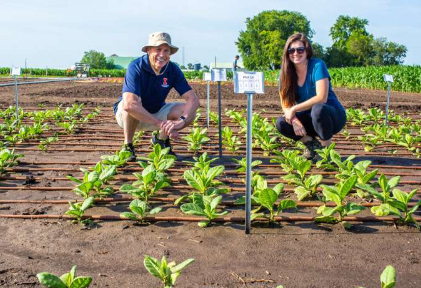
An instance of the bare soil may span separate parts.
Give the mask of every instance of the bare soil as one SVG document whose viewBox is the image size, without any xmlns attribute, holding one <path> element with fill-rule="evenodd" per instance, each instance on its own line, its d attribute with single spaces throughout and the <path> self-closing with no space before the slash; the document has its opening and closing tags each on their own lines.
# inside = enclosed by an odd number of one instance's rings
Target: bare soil
<svg viewBox="0 0 421 288">
<path fill-rule="evenodd" d="M 250 235 L 245 235 L 243 223 L 215 224 L 205 229 L 199 228 L 195 222 L 158 222 L 140 226 L 128 221 L 96 221 L 93 227 L 88 229 L 65 220 L 30 219 L 26 220 L 0 218 L 0 287 L 41 287 L 35 276 L 39 272 L 46 271 L 60 275 L 68 272 L 73 265 L 78 265 L 78 275 L 89 275 L 94 278 L 92 287 L 160 287 L 158 280 L 149 275 L 143 266 L 144 254 L 159 258 L 164 255 L 178 263 L 188 258 L 194 258 L 196 262 L 184 270 L 175 287 L 276 287 L 283 284 L 285 288 L 354 287 L 380 287 L 379 275 L 387 265 L 393 265 L 397 271 L 397 287 L 421 288 L 421 233 L 413 227 L 399 226 L 384 222 L 358 222 L 348 231 L 340 225 L 318 225 L 308 222 L 284 222 L 272 225 L 254 223 Z M 57 199 L 62 200 L 77 198 L 70 190 L 42 191 L 36 187 L 74 187 L 73 183 L 62 178 L 69 174 L 82 175 L 64 170 L 88 167 L 84 163 L 96 163 L 102 155 L 118 150 L 124 136 L 112 117 L 112 105 L 119 95 L 122 85 L 117 83 L 73 82 L 19 86 L 19 104 L 25 109 L 36 109 L 40 103 L 49 109 L 58 105 L 65 107 L 77 102 L 84 103 L 88 109 L 99 105 L 103 107 L 100 117 L 74 135 L 78 139 L 72 140 L 64 137 L 47 152 L 23 149 L 38 147 L 36 142 L 18 146 L 16 151 L 25 155 L 18 167 L 40 169 L 11 174 L 7 176 L 22 178 L 0 180 L 0 200 L 16 199 L 29 200 Z M 375 164 L 409 166 L 406 170 L 383 169 L 392 174 L 406 173 L 403 190 L 419 188 L 420 174 L 421 161 L 411 156 L 379 157 L 369 154 Z M 387 91 L 351 90 L 342 88 L 334 90 L 345 107 L 385 107 Z M 0 204 L 0 214 L 33 215 L 63 214 L 69 205 L 39 204 Z M 392 92 L 391 109 L 400 113 L 418 113 L 421 109 L 421 94 Z M 254 111 L 280 111 L 279 98 L 276 87 L 265 87 L 265 94 L 254 96 Z M 222 109 L 247 109 L 246 95 L 233 94 L 231 85 L 221 85 Z M 115 215 L 128 210 L 128 202 L 93 207 L 88 214 L 101 215 Z M 14 103 L 14 87 L 0 87 L 0 108 L 4 109 Z M 202 110 L 206 107 L 206 84 L 191 84 L 202 102 Z M 184 216 L 175 206 L 164 204 L 164 215 Z M 175 151 L 188 160 L 192 155 L 183 147 L 186 143 L 179 140 Z M 211 85 L 211 107 L 215 112 L 217 105 L 217 86 Z M 138 145 L 141 157 L 147 155 L 148 144 Z M 181 194 L 181 189 L 172 189 L 161 194 L 172 196 Z M 303 215 L 315 215 L 314 208 L 307 208 L 298 212 Z M 242 210 L 226 208 L 234 215 L 242 216 Z M 182 100 L 173 91 L 168 99 Z M 47 167 L 60 168 L 64 171 L 41 170 Z M 350 151 L 346 143 L 340 145 L 343 152 Z M 35 177 L 35 182 L 25 186 L 30 176 Z M 79 144 L 91 151 L 77 151 Z M 228 163 L 231 157 L 227 156 L 219 162 Z M 182 162 L 177 162 L 176 169 L 185 167 Z M 171 177 L 183 178 L 180 173 L 173 173 Z M 126 182 L 119 180 L 114 183 L 117 187 Z M 124 171 L 123 176 L 131 176 L 132 171 Z M 108 137 L 107 141 L 96 141 L 101 137 Z M 58 162 L 46 166 L 42 162 Z M 28 188 L 23 190 L 12 190 L 17 187 Z M 234 188 L 244 187 L 239 183 Z M 128 165 L 134 169 L 138 165 Z M 357 149 L 363 151 L 361 144 Z"/>
</svg>

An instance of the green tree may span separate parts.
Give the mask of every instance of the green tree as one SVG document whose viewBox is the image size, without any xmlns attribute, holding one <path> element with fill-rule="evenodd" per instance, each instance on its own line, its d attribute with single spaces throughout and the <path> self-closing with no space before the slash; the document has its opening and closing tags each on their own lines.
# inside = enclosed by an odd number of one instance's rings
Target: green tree
<svg viewBox="0 0 421 288">
<path fill-rule="evenodd" d="M 112 69 L 114 68 L 114 64 L 112 60 L 108 62 L 104 54 L 105 53 L 94 51 L 96 50 L 91 50 L 87 52 L 84 52 L 84 55 L 80 63 L 84 63 L 89 64 L 91 69 Z"/>
<path fill-rule="evenodd" d="M 368 20 L 364 19 L 361 19 L 357 17 L 349 17 L 351 16 L 340 15 L 333 26 L 331 27 L 330 31 L 330 35 L 333 41 L 333 46 L 341 50 L 346 50 L 347 43 L 352 34 L 357 34 L 363 36 L 369 36 L 369 34 L 366 30 L 366 25 L 368 25 Z"/>
<path fill-rule="evenodd" d="M 369 35 L 360 34 L 359 32 L 355 32 L 350 35 L 346 44 L 346 51 L 351 55 L 353 59 L 352 64 L 355 66 L 368 66 L 371 60 L 374 55 L 373 45 L 372 44 L 373 40 L 373 36 L 369 34 Z"/>
<path fill-rule="evenodd" d="M 325 60 L 325 50 L 323 46 L 317 43 L 312 43 L 313 51 L 313 57 L 318 58 L 324 60 Z"/>
<path fill-rule="evenodd" d="M 282 54 L 287 38 L 294 33 L 299 32 L 306 34 L 310 40 L 315 32 L 310 28 L 310 23 L 305 16 L 298 12 L 270 10 L 272 11 L 264 11 L 252 18 L 246 18 L 247 30 L 241 31 L 237 42 L 235 42 L 241 54 L 245 67 L 250 70 L 263 69 L 279 69 L 282 59 Z"/>
<path fill-rule="evenodd" d="M 374 39 L 372 45 L 374 51 L 374 55 L 372 58 L 372 63 L 370 64 L 377 65 L 398 65 L 403 63 L 405 56 L 406 58 L 407 49 L 405 46 L 394 42 L 388 42 L 386 38 L 380 37 L 381 38 Z"/>
</svg>

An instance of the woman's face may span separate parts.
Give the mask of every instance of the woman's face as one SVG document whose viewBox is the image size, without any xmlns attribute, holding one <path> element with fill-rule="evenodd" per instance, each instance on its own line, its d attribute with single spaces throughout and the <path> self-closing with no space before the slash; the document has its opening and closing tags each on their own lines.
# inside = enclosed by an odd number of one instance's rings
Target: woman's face
<svg viewBox="0 0 421 288">
<path fill-rule="evenodd" d="M 288 53 L 290 61 L 296 65 L 305 64 L 307 60 L 307 56 L 306 49 L 304 43 L 298 40 L 293 42 L 292 42 L 289 48 L 288 49 Z"/>
</svg>

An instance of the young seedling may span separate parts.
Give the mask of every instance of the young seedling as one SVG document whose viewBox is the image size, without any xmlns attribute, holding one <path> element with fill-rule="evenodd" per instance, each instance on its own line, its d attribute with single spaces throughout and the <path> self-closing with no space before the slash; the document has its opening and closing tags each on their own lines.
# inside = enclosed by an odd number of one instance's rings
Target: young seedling
<svg viewBox="0 0 421 288">
<path fill-rule="evenodd" d="M 142 173 L 132 173 L 139 179 L 132 184 L 134 185 L 128 184 L 124 184 L 120 187 L 120 191 L 126 193 L 130 194 L 135 197 L 146 202 L 148 205 L 150 196 L 151 197 L 159 190 L 170 185 L 166 180 L 158 179 L 156 169 L 151 165 L 150 165 L 143 169 Z"/>
<path fill-rule="evenodd" d="M 92 223 L 90 219 L 88 219 L 82 220 L 83 217 L 86 210 L 93 206 L 94 201 L 94 197 L 88 197 L 88 198 L 83 201 L 85 202 L 77 203 L 69 202 L 70 206 L 68 211 L 65 212 L 66 215 L 76 216 L 76 220 L 74 220 L 71 222 L 75 224 L 78 223 L 85 225 L 90 224 Z"/>
<path fill-rule="evenodd" d="M 357 184 L 357 187 L 370 193 L 377 199 L 381 201 L 381 205 L 371 207 L 371 212 L 377 216 L 386 216 L 392 213 L 397 215 L 400 214 L 399 209 L 395 208 L 393 204 L 397 201 L 391 197 L 392 189 L 398 185 L 400 180 L 400 176 L 393 177 L 389 181 L 384 174 L 381 174 L 378 180 L 378 183 L 382 190 L 382 193 L 377 192 L 371 185 L 365 184 Z"/>
<path fill-rule="evenodd" d="M 281 200 L 279 204 L 277 209 L 275 211 L 275 204 L 283 190 L 284 187 L 282 183 L 278 183 L 273 189 L 269 188 L 266 188 L 253 195 L 254 201 L 260 206 L 252 211 L 251 220 L 253 220 L 259 217 L 264 217 L 268 218 L 271 223 L 275 221 L 275 217 L 283 210 L 292 208 L 297 209 L 297 203 L 292 200 Z M 266 208 L 269 212 L 269 216 L 267 216 L 263 213 L 258 213 L 261 208 Z"/>
<path fill-rule="evenodd" d="M 144 223 L 144 219 L 146 216 L 155 214 L 160 212 L 162 209 L 161 207 L 157 207 L 150 210 L 148 209 L 150 209 L 147 203 L 138 199 L 132 200 L 129 207 L 132 212 L 124 212 L 120 214 L 120 217 L 129 219 L 140 223 Z"/>
<path fill-rule="evenodd" d="M 1 175 L 5 173 L 5 169 L 11 167 L 18 165 L 18 159 L 24 157 L 24 155 L 20 154 L 16 154 L 15 155 L 14 150 L 4 149 L 0 151 L 0 175 Z"/>
<path fill-rule="evenodd" d="M 149 165 L 152 165 L 155 169 L 157 174 L 157 178 L 164 180 L 165 178 L 169 183 L 170 179 L 166 179 L 166 171 L 174 165 L 176 158 L 175 156 L 168 154 L 170 148 L 168 147 L 164 149 L 162 149 L 160 145 L 156 144 L 154 147 L 153 152 L 152 152 L 147 156 L 149 157 L 140 157 L 140 159 L 145 160 L 149 163 L 147 164 L 143 162 L 138 162 L 139 164 L 142 168 L 146 168 L 148 164 Z"/>
<path fill-rule="evenodd" d="M 239 149 L 240 148 L 239 145 L 241 145 L 241 142 L 238 137 L 234 135 L 232 129 L 230 129 L 227 125 L 222 131 L 222 142 L 225 147 L 227 147 L 227 149 L 235 155 L 236 153 Z"/>
<path fill-rule="evenodd" d="M 124 147 L 122 150 L 118 151 L 116 151 L 114 155 L 105 155 L 101 156 L 101 158 L 103 163 L 109 165 L 114 165 L 118 167 L 120 167 L 126 164 L 131 155 L 131 152 L 126 150 Z"/>
<path fill-rule="evenodd" d="M 303 180 L 303 181 L 299 180 L 296 184 L 297 186 L 294 190 L 294 192 L 297 196 L 298 201 L 301 201 L 306 198 L 311 196 L 316 195 L 317 189 L 323 179 L 323 175 L 310 175 L 310 176 Z"/>
<path fill-rule="evenodd" d="M 46 138 L 46 139 L 40 141 L 40 144 L 37 146 L 43 151 L 47 151 L 50 144 L 54 142 L 57 142 L 59 139 L 57 135 L 54 135 L 56 136 Z"/>
<path fill-rule="evenodd" d="M 331 143 L 329 146 L 322 149 L 315 150 L 321 158 L 322 159 L 316 162 L 316 167 L 321 169 L 328 170 L 334 170 L 335 168 L 332 164 L 330 155 L 331 151 L 333 151 L 335 147 L 335 143 Z"/>
<path fill-rule="evenodd" d="M 218 126 L 219 122 L 219 119 L 218 114 L 212 111 L 209 111 L 209 116 L 210 120 L 214 123 L 214 125 Z"/>
<path fill-rule="evenodd" d="M 152 257 L 145 255 L 144 261 L 144 265 L 147 271 L 153 276 L 157 278 L 161 281 L 165 288 L 170 288 L 174 286 L 177 279 L 181 274 L 182 270 L 189 265 L 194 262 L 194 259 L 188 259 L 177 265 L 174 261 L 169 263 L 168 264 L 165 256 L 162 257 L 161 261 Z"/>
<path fill-rule="evenodd" d="M 109 182 L 117 172 L 116 166 L 112 165 L 104 167 L 100 161 L 94 168 L 94 171 L 90 171 L 82 168 L 81 170 L 84 174 L 82 181 L 70 175 L 66 177 L 79 185 L 72 191 L 86 199 L 91 196 L 98 198 L 102 198 L 110 195 L 114 193 L 114 189 L 110 186 L 106 187 L 103 186 Z"/>
<path fill-rule="evenodd" d="M 198 150 L 202 149 L 202 145 L 210 140 L 206 133 L 207 132 L 207 128 L 205 128 L 195 127 L 191 129 L 191 133 L 188 135 L 183 137 L 184 140 L 188 141 L 188 150 L 197 153 Z"/>
<path fill-rule="evenodd" d="M 234 158 L 231 158 L 231 160 L 237 163 L 239 167 L 236 171 L 238 173 L 242 173 L 246 172 L 247 166 L 247 160 L 246 158 L 242 158 L 238 160 Z M 260 160 L 254 160 L 256 161 L 252 161 L 251 165 L 251 169 L 258 166 L 258 165 L 262 164 L 262 161 Z"/>
<path fill-rule="evenodd" d="M 92 278 L 87 276 L 82 276 L 76 277 L 76 265 L 72 267 L 69 273 L 64 274 L 59 277 L 49 273 L 45 272 L 37 273 L 37 277 L 40 283 L 46 287 L 51 288 L 84 288 L 89 287 L 92 281 Z"/>
<path fill-rule="evenodd" d="M 297 150 L 284 150 L 281 152 L 277 152 L 277 156 L 273 159 L 270 160 L 271 163 L 279 163 L 284 171 L 289 174 L 293 172 L 294 170 L 294 163 L 299 162 L 305 161 L 306 159 L 298 154 L 301 152 Z"/>
<path fill-rule="evenodd" d="M 396 282 L 396 271 L 394 267 L 390 265 L 388 265 L 383 271 L 380 277 L 380 280 L 381 288 L 392 288 L 395 286 Z M 357 287 L 360 288 L 366 288 L 364 287 Z"/>
<path fill-rule="evenodd" d="M 358 214 L 360 212 L 365 209 L 365 207 L 351 202 L 344 204 L 345 199 L 348 194 L 355 185 L 357 181 L 357 176 L 352 176 L 343 182 L 339 182 L 336 186 L 330 186 L 322 185 L 323 189 L 323 194 L 325 197 L 326 201 L 333 201 L 336 205 L 336 207 L 328 207 L 325 205 L 319 206 L 317 213 L 324 215 L 315 218 L 315 222 L 320 222 L 335 223 L 339 222 L 346 228 L 350 228 L 351 224 L 342 220 L 345 216 Z M 332 215 L 338 213 L 339 217 L 337 218 Z"/>
<path fill-rule="evenodd" d="M 195 194 L 195 203 L 188 203 L 181 205 L 181 211 L 186 214 L 190 215 L 203 216 L 207 218 L 207 220 L 201 221 L 198 224 L 198 226 L 203 228 L 208 226 L 213 220 L 219 216 L 223 216 L 228 214 L 228 211 L 223 211 L 219 213 L 217 211 L 217 207 L 222 200 L 222 196 L 218 196 L 214 197 L 209 196 L 200 194 Z"/>
<path fill-rule="evenodd" d="M 393 192 L 393 197 L 396 201 L 390 203 L 390 205 L 396 208 L 401 211 L 397 215 L 395 210 L 391 210 L 391 212 L 400 217 L 399 222 L 403 224 L 403 223 L 407 224 L 412 223 L 416 226 L 418 230 L 420 230 L 420 226 L 418 222 L 414 219 L 412 215 L 416 212 L 419 207 L 421 203 L 420 199 L 410 210 L 408 206 L 410 201 L 414 196 L 418 189 L 414 189 L 409 193 L 404 192 L 398 189 L 393 189 L 392 194 Z"/>
</svg>

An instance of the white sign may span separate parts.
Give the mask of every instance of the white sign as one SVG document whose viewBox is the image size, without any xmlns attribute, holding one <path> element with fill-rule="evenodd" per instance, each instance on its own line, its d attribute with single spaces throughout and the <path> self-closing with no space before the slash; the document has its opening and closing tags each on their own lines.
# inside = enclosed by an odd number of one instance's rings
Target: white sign
<svg viewBox="0 0 421 288">
<path fill-rule="evenodd" d="M 264 92 L 264 76 L 263 72 L 234 72 L 234 92 L 236 93 L 253 94 L 263 94 Z"/>
<path fill-rule="evenodd" d="M 204 73 L 203 74 L 203 80 L 206 81 L 212 81 L 212 77 L 211 73 L 206 72 Z"/>
<path fill-rule="evenodd" d="M 392 84 L 393 80 L 393 75 L 391 75 L 385 74 L 384 77 L 384 81 L 387 82 L 391 82 Z"/>
<path fill-rule="evenodd" d="M 211 71 L 211 75 L 212 81 L 216 82 L 219 81 L 227 81 L 227 78 L 226 69 L 212 69 Z"/>
<path fill-rule="evenodd" d="M 17 76 L 21 75 L 21 68 L 19 67 L 12 67 L 11 70 L 11 75 L 13 76 Z"/>
</svg>

